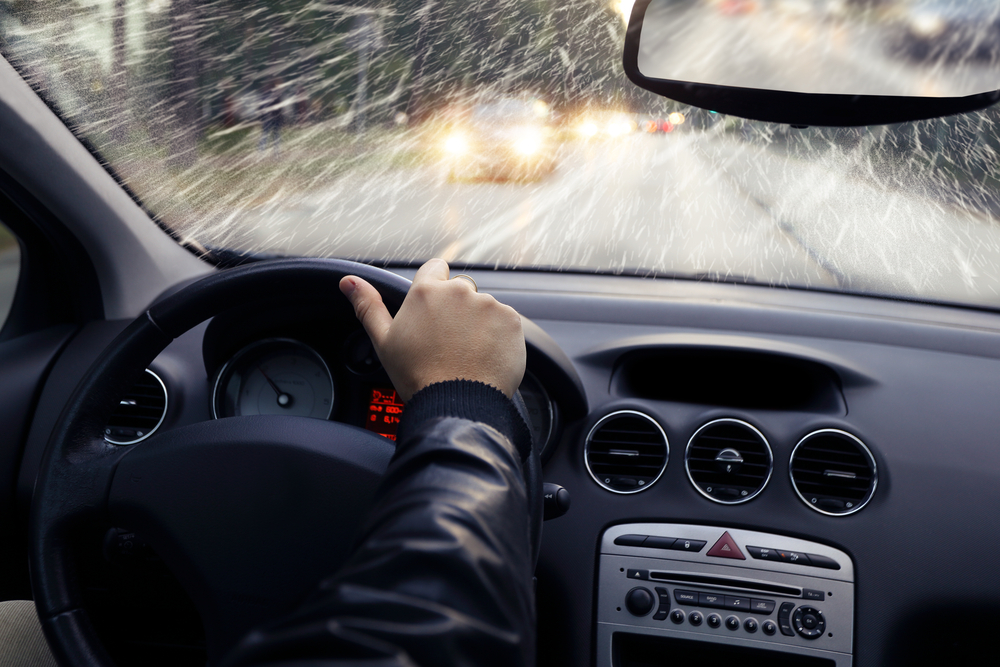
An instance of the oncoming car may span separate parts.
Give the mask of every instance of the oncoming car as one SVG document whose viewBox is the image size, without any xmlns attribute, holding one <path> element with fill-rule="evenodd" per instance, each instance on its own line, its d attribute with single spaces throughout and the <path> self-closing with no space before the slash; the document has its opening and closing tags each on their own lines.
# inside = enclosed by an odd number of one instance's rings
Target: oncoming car
<svg viewBox="0 0 1000 667">
<path fill-rule="evenodd" d="M 526 180 L 537 179 L 551 172 L 556 165 L 556 146 L 549 120 L 549 107 L 542 99 L 502 99 L 476 103 L 467 115 L 453 124 L 443 138 L 441 147 L 448 178 L 454 180 L 478 178 Z"/>
<path fill-rule="evenodd" d="M 348 558 L 395 449 L 405 406 L 338 284 L 347 273 L 367 277 L 395 313 L 419 267 L 435 256 L 522 316 L 527 365 L 519 391 L 532 443 L 532 503 L 523 523 L 533 549 L 537 662 L 548 667 L 648 667 L 690 663 L 859 667 L 995 663 L 1000 594 L 992 548 L 1000 535 L 1000 227 L 1000 79 L 989 57 L 899 57 L 899 16 L 937 1 L 707 2 L 700 0 L 315 3 L 304 0 L 0 0 L 0 662 L 18 653 L 69 666 L 221 666 L 247 634 L 295 615 Z M 921 20 L 930 45 L 969 44 L 966 22 Z M 435 611 L 464 600 L 433 600 L 433 581 L 416 586 Z M 282 113 L 264 126 L 261 99 Z"/>
</svg>

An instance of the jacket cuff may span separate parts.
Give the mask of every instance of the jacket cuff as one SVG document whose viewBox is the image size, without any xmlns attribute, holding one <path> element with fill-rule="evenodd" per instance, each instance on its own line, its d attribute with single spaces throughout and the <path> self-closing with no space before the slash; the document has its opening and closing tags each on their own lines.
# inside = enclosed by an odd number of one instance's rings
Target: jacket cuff
<svg viewBox="0 0 1000 667">
<path fill-rule="evenodd" d="M 406 404 L 398 428 L 397 445 L 401 444 L 425 422 L 431 419 L 446 417 L 460 418 L 483 423 L 494 428 L 507 438 L 516 448 L 523 463 L 531 449 L 531 433 L 524 419 L 511 399 L 507 398 L 499 389 L 478 381 L 464 380 L 451 380 L 430 385 L 413 395 Z"/>
</svg>

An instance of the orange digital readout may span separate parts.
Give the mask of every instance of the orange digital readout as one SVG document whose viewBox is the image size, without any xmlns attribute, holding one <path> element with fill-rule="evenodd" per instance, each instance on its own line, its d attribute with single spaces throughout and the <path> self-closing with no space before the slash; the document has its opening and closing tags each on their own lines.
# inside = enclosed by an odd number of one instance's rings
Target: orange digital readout
<svg viewBox="0 0 1000 667">
<path fill-rule="evenodd" d="M 395 390 L 391 388 L 373 388 L 371 393 L 366 424 L 366 428 L 391 440 L 396 440 L 396 432 L 404 406 Z"/>
</svg>

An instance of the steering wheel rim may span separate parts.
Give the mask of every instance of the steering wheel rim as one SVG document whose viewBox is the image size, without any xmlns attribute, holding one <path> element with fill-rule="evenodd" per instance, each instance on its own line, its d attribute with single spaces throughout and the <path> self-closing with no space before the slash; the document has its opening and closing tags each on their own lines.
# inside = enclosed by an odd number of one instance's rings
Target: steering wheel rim
<svg viewBox="0 0 1000 667">
<path fill-rule="evenodd" d="M 343 275 L 359 275 L 378 289 L 391 315 L 399 310 L 411 282 L 390 272 L 343 260 L 297 259 L 262 262 L 219 272 L 190 285 L 154 304 L 128 326 L 99 356 L 75 390 L 53 430 L 37 476 L 29 520 L 29 560 L 33 595 L 44 632 L 59 664 L 112 667 L 112 661 L 95 630 L 85 606 L 74 556 L 75 543 L 85 530 L 114 525 L 111 512 L 136 487 L 120 482 L 119 467 L 138 482 L 135 464 L 121 465 L 126 456 L 141 462 L 143 454 L 181 457 L 187 443 L 171 442 L 171 438 L 154 436 L 140 444 L 124 447 L 105 442 L 103 431 L 118 398 L 126 393 L 147 366 L 175 338 L 248 296 L 261 301 L 289 294 L 321 300 L 342 299 L 338 286 Z M 346 461 L 368 476 L 389 462 L 378 450 L 390 445 L 377 436 L 368 444 L 359 442 L 371 434 L 336 422 L 321 422 L 329 425 L 309 424 L 309 428 L 325 428 L 336 437 L 359 441 L 336 455 L 326 454 L 329 461 Z M 525 468 L 536 557 L 541 527 L 540 463 L 536 446 Z M 209 640 L 209 664 L 220 657 L 232 643 L 234 630 L 213 630 L 204 605 L 198 604 L 208 634 L 223 635 L 226 639 Z M 320 458 L 309 442 L 282 443 L 274 443 L 280 455 Z M 232 441 L 232 424 L 192 427 L 197 436 Z M 254 432 L 270 433 L 265 419 Z M 233 418 L 225 423 L 251 418 Z"/>
</svg>

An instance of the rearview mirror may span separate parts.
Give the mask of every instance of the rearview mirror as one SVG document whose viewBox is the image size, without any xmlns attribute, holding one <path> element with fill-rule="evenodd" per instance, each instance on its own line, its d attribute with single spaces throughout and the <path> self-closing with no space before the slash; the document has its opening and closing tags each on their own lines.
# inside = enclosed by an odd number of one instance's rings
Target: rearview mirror
<svg viewBox="0 0 1000 667">
<path fill-rule="evenodd" d="M 943 116 L 983 108 L 1000 100 L 1000 3 L 991 0 L 635 0 L 627 30 L 624 57 L 625 72 L 636 85 L 679 102 L 750 119 L 798 125 L 852 126 L 894 123 Z"/>
</svg>

